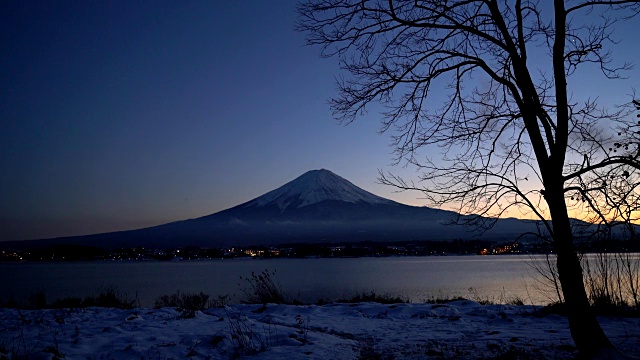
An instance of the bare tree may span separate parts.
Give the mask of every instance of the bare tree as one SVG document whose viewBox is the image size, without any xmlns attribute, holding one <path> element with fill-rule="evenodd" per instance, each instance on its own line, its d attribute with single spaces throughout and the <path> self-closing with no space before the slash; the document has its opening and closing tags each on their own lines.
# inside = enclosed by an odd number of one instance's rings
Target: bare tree
<svg viewBox="0 0 640 360">
<path fill-rule="evenodd" d="M 569 216 L 569 210 L 584 211 L 604 224 L 612 220 L 602 197 L 615 202 L 618 198 L 607 194 L 611 180 L 634 179 L 640 166 L 640 139 L 625 121 L 629 108 L 603 109 L 593 99 L 573 100 L 567 84 L 568 77 L 578 74 L 585 64 L 598 67 L 606 78 L 618 78 L 630 65 L 626 63 L 614 65 L 607 47 L 614 42 L 611 33 L 616 23 L 634 17 L 640 10 L 639 1 L 527 1 L 468 0 L 464 1 L 424 0 L 305 0 L 299 6 L 299 30 L 306 32 L 309 44 L 322 46 L 324 57 L 337 57 L 347 76 L 338 80 L 339 95 L 330 101 L 336 117 L 346 123 L 353 121 L 372 103 L 383 104 L 382 131 L 391 131 L 397 161 L 415 165 L 421 172 L 419 186 L 391 174 L 382 174 L 381 181 L 401 188 L 422 190 L 435 205 L 454 205 L 463 213 L 497 218 L 516 208 L 541 221 L 557 254 L 557 269 L 568 313 L 571 332 L 577 347 L 585 355 L 611 346 L 589 305 L 574 241 L 575 230 Z M 437 149 L 442 156 L 421 157 L 417 152 L 422 149 L 431 154 Z"/>
</svg>

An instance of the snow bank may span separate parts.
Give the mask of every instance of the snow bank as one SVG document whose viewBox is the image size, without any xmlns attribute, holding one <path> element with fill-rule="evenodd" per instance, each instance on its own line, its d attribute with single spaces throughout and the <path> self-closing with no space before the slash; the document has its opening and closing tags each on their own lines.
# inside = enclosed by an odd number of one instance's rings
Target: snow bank
<svg viewBox="0 0 640 360">
<path fill-rule="evenodd" d="M 175 308 L 122 310 L 103 308 L 28 311 L 11 309 L 0 309 L 0 359 L 26 357 L 30 359 L 54 359 L 63 357 L 67 359 L 226 359 L 242 356 L 258 359 L 357 359 L 378 358 L 401 359 L 473 359 L 498 357 L 537 359 L 570 359 L 576 356 L 566 318 L 557 315 L 539 316 L 533 306 L 483 305 L 470 301 L 462 300 L 444 304 L 403 304 L 387 305 L 375 303 L 333 304 L 318 306 L 266 305 L 235 305 L 198 312 L 189 318 Z M 615 356 L 640 354 L 640 319 L 609 317 L 600 319 L 605 331 L 617 348 Z"/>
</svg>

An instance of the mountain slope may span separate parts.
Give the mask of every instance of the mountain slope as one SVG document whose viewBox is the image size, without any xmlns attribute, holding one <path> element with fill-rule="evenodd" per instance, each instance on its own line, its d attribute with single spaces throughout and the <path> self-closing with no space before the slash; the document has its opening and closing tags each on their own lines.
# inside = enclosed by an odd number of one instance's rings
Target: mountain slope
<svg viewBox="0 0 640 360">
<path fill-rule="evenodd" d="M 347 220 L 371 220 L 371 216 L 390 218 L 400 216 L 396 212 L 407 206 L 375 195 L 366 191 L 328 170 L 322 169 L 310 171 L 282 186 L 261 196 L 234 207 L 196 220 L 205 220 L 271 222 L 289 222 L 310 221 L 315 222 Z"/>
<path fill-rule="evenodd" d="M 481 236 L 462 226 L 449 224 L 459 215 L 450 211 L 404 205 L 369 193 L 330 171 L 322 169 L 310 171 L 282 186 L 261 196 L 229 209 L 195 219 L 180 221 L 143 229 L 84 236 L 12 243 L 17 246 L 71 243 L 76 244 L 90 244 L 107 248 L 137 246 L 161 248 L 188 246 L 212 247 L 280 244 L 285 243 L 367 241 L 441 240 L 476 238 Z M 507 219 L 499 220 L 495 227 L 483 235 L 484 238 L 500 239 L 513 238 L 525 231 L 535 231 L 535 224 L 531 221 Z M 1 243 L 1 247 L 7 247 L 8 243 Z"/>
<path fill-rule="evenodd" d="M 300 208 L 311 205 L 330 200 L 351 203 L 366 203 L 371 205 L 380 204 L 391 204 L 393 201 L 372 194 L 354 185 L 348 181 L 328 170 L 322 169 L 309 171 L 292 181 L 280 187 L 242 205 L 244 208 L 261 207 L 269 206 L 273 205 L 282 210 L 289 208 Z"/>
</svg>

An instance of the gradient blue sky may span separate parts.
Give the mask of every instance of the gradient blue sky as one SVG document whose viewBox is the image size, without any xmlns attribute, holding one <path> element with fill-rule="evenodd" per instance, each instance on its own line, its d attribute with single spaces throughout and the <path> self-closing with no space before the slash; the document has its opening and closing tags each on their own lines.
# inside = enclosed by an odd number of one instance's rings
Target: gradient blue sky
<svg viewBox="0 0 640 360">
<path fill-rule="evenodd" d="M 295 1 L 196 1 L 192 2 L 126 1 L 29 2 L 3 1 L 0 6 L 0 241 L 75 235 L 138 228 L 210 214 L 249 200 L 279 186 L 312 169 L 327 168 L 378 195 L 414 205 L 425 205 L 416 193 L 395 193 L 393 189 L 376 184 L 377 169 L 389 169 L 410 176 L 412 170 L 393 166 L 388 135 L 378 135 L 378 115 L 373 111 L 357 122 L 345 127 L 333 120 L 326 100 L 335 94 L 334 77 L 339 74 L 336 59 L 320 59 L 318 48 L 304 46 L 304 34 L 294 32 Z M 630 100 L 627 96 L 640 77 L 637 69 L 627 74 L 631 79 L 610 82 L 595 74 L 577 78 L 575 88 L 601 94 L 602 101 L 614 104 Z M 637 18 L 616 33 L 623 43 L 616 49 L 621 58 L 632 61 L 639 59 L 637 36 L 640 25 Z"/>
</svg>

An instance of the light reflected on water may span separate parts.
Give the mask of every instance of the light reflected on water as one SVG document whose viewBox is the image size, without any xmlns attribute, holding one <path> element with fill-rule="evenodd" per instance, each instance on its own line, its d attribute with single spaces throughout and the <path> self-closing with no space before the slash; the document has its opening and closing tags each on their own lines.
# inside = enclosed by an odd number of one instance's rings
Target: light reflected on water
<svg viewBox="0 0 640 360">
<path fill-rule="evenodd" d="M 305 302 L 314 303 L 319 299 L 334 300 L 369 291 L 407 298 L 414 302 L 437 298 L 463 297 L 505 303 L 519 298 L 526 304 L 546 304 L 556 299 L 554 293 L 543 278 L 531 265 L 532 261 L 538 263 L 544 261 L 544 256 L 511 255 L 504 256 L 395 257 L 384 258 L 258 259 L 211 260 L 178 262 L 101 262 L 0 264 L 0 288 L 5 289 L 0 296 L 4 302 L 11 296 L 20 301 L 33 292 L 44 291 L 48 300 L 72 296 L 80 297 L 93 295 L 110 286 L 131 297 L 137 297 L 143 306 L 152 306 L 158 296 L 177 292 L 206 292 L 214 298 L 220 295 L 231 295 L 233 301 L 240 301 L 240 277 L 267 269 L 276 271 L 278 281 L 287 295 Z"/>
</svg>

